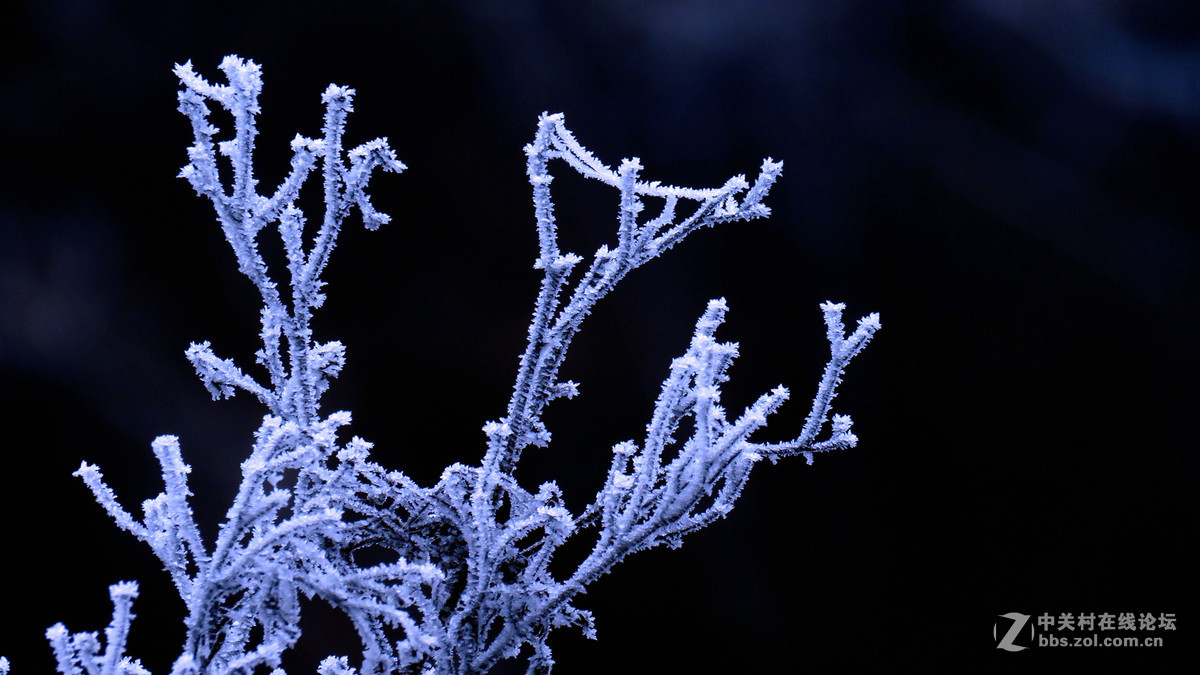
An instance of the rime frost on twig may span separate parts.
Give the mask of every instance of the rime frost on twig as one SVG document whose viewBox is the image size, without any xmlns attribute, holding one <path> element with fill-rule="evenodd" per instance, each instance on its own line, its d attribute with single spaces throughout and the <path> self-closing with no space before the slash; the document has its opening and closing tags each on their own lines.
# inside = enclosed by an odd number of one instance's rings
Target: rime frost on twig
<svg viewBox="0 0 1200 675">
<path fill-rule="evenodd" d="M 690 189 L 644 180 L 636 157 L 610 169 L 575 140 L 560 115 L 543 115 L 526 153 L 539 245 L 534 264 L 543 277 L 505 416 L 483 426 L 487 446 L 479 466 L 450 465 L 429 489 L 369 461 L 369 442 L 338 439 L 350 413 L 320 414 L 319 399 L 346 362 L 341 342 L 316 342 L 309 323 L 323 301 L 321 276 L 346 215 L 356 206 L 370 230 L 389 220 L 372 207 L 365 188 L 373 169 L 404 170 L 382 138 L 344 152 L 342 138 L 354 91 L 331 84 L 322 97 L 326 111 L 322 137 L 293 139 L 291 171 L 270 195 L 259 194 L 252 164 L 262 72 L 256 64 L 228 56 L 221 66 L 228 84 L 211 84 L 186 65 L 178 66 L 180 110 L 190 119 L 195 139 L 181 175 L 210 200 L 242 271 L 262 296 L 260 378 L 215 353 L 207 341 L 191 345 L 186 354 L 214 399 L 249 391 L 269 409 L 241 468 L 243 480 L 214 541 L 205 543 L 189 503 L 188 467 L 176 437 L 163 435 L 152 443 L 166 488 L 144 504 L 140 520 L 123 508 L 97 468 L 84 462 L 76 473 L 118 525 L 146 543 L 170 575 L 187 609 L 185 642 L 171 675 L 246 673 L 265 668 L 282 675 L 281 657 L 300 637 L 301 597 L 319 597 L 346 615 L 363 643 L 361 657 L 330 656 L 318 666 L 318 675 L 377 674 L 467 675 L 487 672 L 504 658 L 527 657 L 529 674 L 550 672 L 554 660 L 547 639 L 555 629 L 573 626 L 594 637 L 592 614 L 572 604 L 586 587 L 631 553 L 680 540 L 731 511 L 756 461 L 851 447 L 857 442 L 848 416 L 832 414 L 831 405 L 845 368 L 880 328 L 878 314 L 868 315 L 847 335 L 839 303 L 822 304 L 831 354 L 800 436 L 780 443 L 750 440 L 790 395 L 782 385 L 766 393 L 730 420 L 720 396 L 739 346 L 714 337 L 728 309 L 724 300 L 710 300 L 685 354 L 673 361 L 642 438 L 617 443 L 604 485 L 581 513 L 571 513 L 556 482 L 546 482 L 530 492 L 514 475 L 524 449 L 552 442 L 542 416 L 549 401 L 576 396 L 579 384 L 558 378 L 566 354 L 585 317 L 626 275 L 705 226 L 768 216 L 764 200 L 783 167 L 767 158 L 753 182 L 737 175 L 715 189 Z M 549 168 L 558 159 L 582 176 L 607 184 L 619 192 L 617 239 L 586 257 L 559 250 Z M 137 587 L 129 581 L 111 587 L 114 610 L 103 651 L 95 633 L 70 634 L 60 623 L 47 632 L 62 672 L 113 675 L 146 672 L 123 653 Z M 258 250 L 260 231 L 278 229 L 284 249 L 290 296 L 285 297 Z M 325 209 L 311 237 L 297 201 L 301 186 L 320 163 Z M 550 570 L 556 552 L 575 535 L 593 540 L 585 558 L 557 575 Z M 233 137 L 217 141 L 220 130 L 208 120 L 212 103 L 233 116 Z M 220 156 L 233 167 L 228 187 L 220 179 Z"/>
<path fill-rule="evenodd" d="M 766 424 L 768 418 L 790 395 L 782 385 L 761 396 L 734 421 L 727 420 L 720 398 L 720 387 L 727 379 L 726 371 L 739 351 L 736 343 L 718 343 L 713 336 L 727 309 L 724 299 L 711 301 L 697 325 L 688 353 L 674 361 L 663 387 L 642 445 L 629 441 L 617 445 L 605 485 L 585 514 L 598 520 L 599 541 L 571 580 L 580 587 L 598 578 L 629 553 L 664 543 L 677 547 L 682 537 L 727 514 L 740 494 L 755 460 L 803 452 L 811 464 L 812 453 L 853 446 L 857 440 L 849 430 L 850 417 L 836 415 L 830 439 L 818 442 L 814 439 L 827 416 L 842 366 L 868 341 L 878 327 L 877 315 L 862 319 L 858 333 L 846 341 L 838 326 L 838 341 L 832 344 L 834 355 L 826 371 L 839 374 L 822 382 L 809 419 L 822 420 L 792 442 L 766 444 L 749 442 L 748 437 Z M 692 435 L 679 445 L 674 437 L 685 418 L 692 418 Z M 673 458 L 667 451 L 677 445 Z"/>
<path fill-rule="evenodd" d="M 318 401 L 345 361 L 340 342 L 316 343 L 310 325 L 313 311 L 323 303 L 321 276 L 346 216 L 356 206 L 370 230 L 390 220 L 373 208 L 365 189 L 374 168 L 397 172 L 405 169 L 382 138 L 346 151 L 343 145 L 344 120 L 352 109 L 353 89 L 331 85 L 320 98 L 326 109 L 321 138 L 294 138 L 290 173 L 270 195 L 258 194 L 253 164 L 261 73 L 258 65 L 230 56 L 220 65 L 228 84 L 212 84 L 194 72 L 190 62 L 174 69 L 182 84 L 178 108 L 190 119 L 195 139 L 181 176 L 211 202 L 240 269 L 261 293 L 261 348 L 256 355 L 268 378 L 261 383 L 230 360 L 216 356 L 208 342 L 191 345 L 186 354 L 214 398 L 232 396 L 239 389 L 252 393 L 269 408 L 242 471 L 241 485 L 214 542 L 204 543 L 189 504 L 188 468 L 175 436 L 162 436 L 152 444 L 165 481 L 165 492 L 143 504 L 144 518 L 137 520 L 120 505 L 97 467 L 84 463 L 77 472 L 117 524 L 148 544 L 170 574 L 186 606 L 186 643 L 172 673 L 252 672 L 258 666 L 279 667 L 281 654 L 299 639 L 300 596 L 318 596 L 346 613 L 363 639 L 365 672 L 389 672 L 429 651 L 437 639 L 421 630 L 422 617 L 436 614 L 430 598 L 439 592 L 443 573 L 429 562 L 398 558 L 368 567 L 356 564 L 353 552 L 364 545 L 372 528 L 360 524 L 386 517 L 378 509 L 395 487 L 380 468 L 366 460 L 368 444 L 356 438 L 341 445 L 336 432 L 351 420 L 348 412 L 320 416 Z M 284 248 L 290 298 L 282 295 L 259 251 L 259 233 L 268 228 L 278 229 Z M 325 206 L 315 233 L 305 241 L 305 216 L 297 203 L 302 184 L 320 164 Z M 88 657 L 87 635 L 68 636 L 60 625 L 51 631 L 61 669 Z M 217 141 L 218 128 L 208 121 L 214 103 L 233 117 L 233 138 Z M 231 185 L 222 184 L 217 166 L 223 156 L 231 166 Z M 123 649 L 123 641 L 109 639 L 110 651 Z M 387 633 L 395 628 L 404 636 L 397 641 Z"/>
<path fill-rule="evenodd" d="M 435 489 L 445 507 L 440 517 L 461 534 L 467 553 L 465 584 L 447 629 L 458 672 L 484 672 L 503 658 L 531 650 L 529 672 L 547 672 L 553 662 L 545 637 L 555 628 L 574 625 L 593 635 L 591 614 L 572 605 L 573 598 L 628 554 L 664 543 L 678 545 L 682 537 L 727 513 L 740 493 L 755 459 L 802 453 L 811 460 L 812 453 L 855 445 L 849 417 L 835 416 L 830 438 L 818 442 L 844 366 L 865 346 L 879 326 L 877 314 L 862 319 L 856 332 L 847 338 L 841 325 L 841 305 L 824 304 L 832 354 L 803 434 L 791 442 L 764 444 L 747 440 L 788 397 L 782 386 L 764 395 L 733 422 L 727 421 L 720 403 L 720 386 L 737 351 L 736 345 L 716 342 L 713 336 L 727 309 L 723 300 L 713 300 L 698 323 L 690 350 L 673 364 L 642 443 L 618 443 L 607 479 L 593 503 L 576 518 L 563 507 L 557 484 L 545 483 L 533 495 L 518 485 L 512 475 L 525 447 L 547 445 L 552 438 L 541 417 L 548 401 L 578 392 L 577 383 L 559 381 L 558 373 L 571 342 L 588 313 L 625 275 L 705 226 L 769 215 L 762 201 L 782 171 L 782 164 L 766 159 L 753 183 L 737 175 L 715 189 L 689 189 L 641 180 L 641 161 L 627 158 L 615 171 L 602 163 L 575 140 L 560 115 L 542 115 L 535 139 L 526 149 L 540 248 L 534 266 L 544 275 L 506 416 L 483 427 L 489 444 L 480 469 L 452 466 Z M 617 240 L 595 251 L 585 270 L 572 281 L 573 272 L 585 258 L 559 250 L 549 165 L 560 159 L 581 175 L 613 186 L 620 194 Z M 595 529 L 596 542 L 587 558 L 566 579 L 555 579 L 548 567 L 555 551 L 571 536 Z M 693 418 L 694 436 L 676 449 L 672 437 L 687 416 Z M 657 215 L 643 216 L 647 199 L 662 200 Z"/>
<path fill-rule="evenodd" d="M 138 662 L 123 655 L 133 616 L 131 609 L 138 592 L 137 584 L 132 582 L 122 582 L 108 587 L 113 606 L 112 622 L 105 631 L 103 646 L 96 633 L 69 634 L 66 628 L 60 623 L 47 630 L 46 636 L 54 651 L 59 672 L 69 675 L 150 675 Z M 3 663 L 0 670 L 7 672 L 7 663 Z"/>
</svg>

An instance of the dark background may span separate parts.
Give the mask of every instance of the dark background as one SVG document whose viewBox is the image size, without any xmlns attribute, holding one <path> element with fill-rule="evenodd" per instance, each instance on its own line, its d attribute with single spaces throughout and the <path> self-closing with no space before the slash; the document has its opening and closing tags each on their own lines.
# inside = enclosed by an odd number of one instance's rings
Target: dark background
<svg viewBox="0 0 1200 675">
<path fill-rule="evenodd" d="M 1197 278 L 1200 166 L 1200 13 L 1192 2 L 1024 0 L 802 2 L 577 0 L 573 2 L 142 2 L 44 0 L 8 3 L 0 69 L 0 382 L 4 436 L 1 650 L 22 674 L 53 670 L 43 630 L 60 619 L 72 630 L 101 630 L 110 619 L 106 585 L 134 578 L 143 586 L 129 652 L 166 673 L 182 640 L 182 605 L 148 549 L 110 523 L 72 472 L 83 459 L 98 464 L 131 512 L 161 488 L 149 441 L 161 433 L 180 435 L 206 536 L 214 535 L 262 412 L 248 397 L 212 403 L 182 355 L 190 341 L 212 340 L 216 352 L 251 367 L 257 332 L 256 291 L 238 273 L 209 208 L 177 175 L 192 135 L 176 106 L 172 64 L 189 60 L 211 81 L 225 53 L 255 59 L 265 70 L 257 168 L 265 192 L 285 173 L 292 134 L 319 135 L 321 91 L 332 81 L 359 90 L 347 143 L 386 135 L 410 171 L 373 179 L 374 204 L 397 220 L 374 234 L 350 222 L 328 271 L 329 301 L 317 320 L 318 338 L 344 341 L 349 364 L 325 400 L 325 410 L 349 409 L 380 462 L 430 485 L 447 463 L 479 461 L 483 422 L 503 415 L 537 284 L 534 228 L 522 152 L 542 111 L 562 111 L 579 140 L 610 165 L 639 155 L 646 178 L 704 188 L 773 157 L 786 162 L 768 220 L 704 231 L 631 277 L 588 318 L 563 374 L 582 383 L 582 398 L 551 405 L 552 449 L 529 451 L 519 475 L 529 487 L 554 476 L 579 510 L 601 483 L 612 443 L 640 436 L 671 358 L 682 353 L 707 298 L 726 296 L 732 310 L 720 335 L 742 345 L 725 398 L 733 413 L 779 382 L 794 393 L 760 441 L 796 435 L 826 356 L 819 302 L 844 300 L 852 317 L 879 310 L 884 330 L 850 369 L 834 409 L 854 415 L 861 446 L 846 453 L 759 467 L 734 514 L 673 550 L 640 553 L 594 586 L 579 604 L 596 611 L 598 643 L 564 630 L 554 638 L 559 673 L 769 673 L 902 664 L 1021 669 L 1050 661 L 1070 666 L 1187 657 L 1200 638 L 1196 599 L 1198 349 Z M 1005 613 L 1176 613 L 1179 625 L 1162 650 L 997 651 L 993 633 Z M 559 168 L 555 184 L 564 248 L 586 255 L 615 236 L 616 195 Z M 350 628 L 315 606 L 289 668 L 309 673 L 322 655 L 355 651 Z"/>
</svg>

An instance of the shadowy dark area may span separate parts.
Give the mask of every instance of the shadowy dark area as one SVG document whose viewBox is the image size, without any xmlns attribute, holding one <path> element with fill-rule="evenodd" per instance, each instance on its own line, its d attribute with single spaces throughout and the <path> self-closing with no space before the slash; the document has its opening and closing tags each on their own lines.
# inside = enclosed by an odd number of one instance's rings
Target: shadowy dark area
<svg viewBox="0 0 1200 675">
<path fill-rule="evenodd" d="M 173 64 L 188 60 L 211 80 L 226 53 L 256 60 L 265 70 L 257 159 L 264 192 L 285 174 L 293 134 L 319 134 L 322 91 L 331 81 L 358 89 L 348 144 L 386 135 L 409 171 L 372 180 L 375 205 L 395 222 L 369 233 L 352 216 L 327 273 L 328 302 L 317 318 L 318 339 L 345 342 L 349 364 L 325 399 L 325 410 L 353 410 L 352 432 L 375 443 L 376 460 L 430 485 L 449 462 L 477 462 L 485 448 L 481 425 L 503 415 L 536 291 L 536 237 L 522 151 L 542 111 L 563 112 L 578 139 L 609 165 L 636 154 L 649 180 L 712 187 L 770 157 L 786 162 L 768 220 L 704 231 L 630 278 L 590 316 L 564 367 L 583 396 L 549 406 L 552 448 L 527 452 L 519 476 L 529 487 L 556 478 L 576 510 L 600 487 L 613 443 L 640 436 L 671 358 L 682 354 L 708 298 L 727 297 L 731 313 L 719 336 L 742 345 L 725 398 L 736 409 L 781 382 L 794 394 L 759 441 L 796 436 L 826 357 L 820 301 L 844 301 L 853 317 L 879 310 L 884 329 L 849 369 L 834 410 L 854 415 L 860 447 L 842 454 L 760 466 L 733 514 L 674 550 L 639 553 L 578 602 L 597 615 L 597 643 L 565 630 L 555 640 L 558 673 L 783 673 L 916 663 L 986 670 L 1175 661 L 1200 641 L 1194 545 L 1198 508 L 1200 177 L 1200 11 L 1193 2 L 1024 0 L 797 2 L 705 0 L 173 2 L 26 0 L 7 4 L 0 58 L 0 398 L 8 460 L 0 474 L 5 594 L 0 651 L 21 675 L 54 671 L 44 629 L 102 630 L 110 618 L 106 586 L 130 578 L 142 584 L 129 652 L 156 673 L 168 673 L 183 637 L 181 601 L 149 550 L 111 523 L 72 473 L 83 460 L 99 465 L 129 511 L 162 489 L 149 442 L 163 433 L 179 435 L 205 535 L 211 538 L 230 501 L 262 409 L 246 396 L 213 403 L 183 356 L 189 342 L 205 340 L 249 369 L 257 343 L 257 295 L 237 269 L 208 204 L 177 178 L 192 132 L 176 108 Z M 1176 614 L 1176 630 L 1119 634 L 1164 637 L 1163 648 L 996 649 L 1011 614 Z M 564 249 L 587 255 L 615 237 L 617 196 L 558 167 L 555 188 Z M 355 654 L 354 632 L 326 607 L 312 607 L 288 672 L 309 674 L 326 654 Z"/>
</svg>

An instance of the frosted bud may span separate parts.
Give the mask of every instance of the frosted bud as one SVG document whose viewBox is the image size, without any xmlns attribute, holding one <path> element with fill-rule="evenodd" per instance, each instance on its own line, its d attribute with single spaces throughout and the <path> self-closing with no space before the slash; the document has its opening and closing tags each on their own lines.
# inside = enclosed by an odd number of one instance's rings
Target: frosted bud
<svg viewBox="0 0 1200 675">
<path fill-rule="evenodd" d="M 133 581 L 123 581 L 112 585 L 109 588 L 110 596 L 115 600 L 118 598 L 136 598 L 138 595 L 138 584 Z"/>
<path fill-rule="evenodd" d="M 511 433 L 511 429 L 507 423 L 501 423 L 492 421 L 485 424 L 482 429 L 489 438 L 503 438 L 509 436 Z"/>
</svg>

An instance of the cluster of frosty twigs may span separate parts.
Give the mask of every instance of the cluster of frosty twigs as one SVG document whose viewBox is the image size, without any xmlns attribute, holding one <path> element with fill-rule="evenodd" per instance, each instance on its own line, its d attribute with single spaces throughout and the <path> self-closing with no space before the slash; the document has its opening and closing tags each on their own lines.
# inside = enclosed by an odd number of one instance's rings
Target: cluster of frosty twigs
<svg viewBox="0 0 1200 675">
<path fill-rule="evenodd" d="M 783 167 L 768 158 L 753 183 L 737 175 L 717 189 L 697 190 L 643 181 L 639 159 L 628 159 L 612 170 L 575 141 L 560 115 L 543 115 L 526 155 L 535 208 L 542 282 L 506 415 L 483 426 L 488 445 L 479 466 L 450 465 L 429 489 L 369 460 L 369 442 L 337 438 L 351 415 L 319 412 L 319 399 L 346 362 L 342 344 L 315 342 L 310 317 L 323 301 L 321 275 L 347 213 L 356 206 L 371 230 L 389 219 L 374 210 L 364 189 L 373 169 L 404 170 L 384 138 L 344 151 L 341 138 L 354 91 L 331 84 L 322 97 L 326 110 L 322 138 L 295 137 L 290 173 L 271 195 L 259 195 L 252 165 L 261 77 L 258 65 L 229 56 L 221 65 L 229 84 L 215 86 L 194 73 L 189 63 L 179 67 L 180 109 L 191 121 L 195 139 L 182 175 L 211 202 L 243 274 L 250 278 L 262 297 L 260 363 L 268 378 L 260 382 L 203 343 L 192 345 L 187 355 L 214 398 L 247 390 L 269 409 L 242 470 L 243 481 L 214 543 L 204 542 L 189 505 L 188 472 L 177 438 L 163 435 L 152 444 L 166 485 L 163 494 L 144 503 L 140 521 L 124 510 L 96 467 L 84 463 L 77 472 L 117 524 L 147 543 L 171 576 L 187 609 L 185 642 L 171 675 L 249 673 L 263 667 L 282 675 L 282 656 L 300 637 L 301 599 L 318 597 L 347 615 L 363 643 L 361 660 L 330 656 L 317 668 L 320 675 L 383 673 L 461 675 L 485 673 L 505 658 L 527 657 L 529 674 L 549 673 L 554 661 L 547 640 L 553 630 L 574 625 L 594 636 L 592 615 L 572 602 L 625 556 L 664 543 L 670 545 L 730 512 L 757 460 L 852 447 L 856 442 L 849 416 L 832 415 L 831 405 L 844 369 L 881 327 L 877 313 L 868 315 L 847 335 L 840 304 L 822 304 L 831 352 L 802 432 L 789 442 L 758 442 L 750 439 L 789 396 L 782 386 L 765 393 L 736 417 L 727 417 L 720 392 L 739 347 L 713 337 L 727 310 L 725 300 L 710 300 L 685 354 L 672 362 L 642 439 L 616 443 L 608 475 L 593 502 L 573 515 L 553 480 L 530 492 L 514 477 L 523 449 L 552 442 L 542 414 L 549 401 L 578 394 L 578 385 L 557 376 L 570 345 L 593 306 L 628 274 L 702 227 L 768 216 L 764 200 Z M 620 192 L 617 241 L 596 251 L 583 272 L 575 273 L 585 258 L 559 250 L 550 164 L 557 161 Z M 70 633 L 60 623 L 47 631 L 62 674 L 139 675 L 147 670 L 124 654 L 137 585 L 124 581 L 110 588 L 114 617 L 102 641 L 96 633 Z M 285 248 L 290 297 L 284 297 L 258 250 L 260 232 L 277 228 Z M 325 210 L 311 238 L 305 235 L 305 217 L 296 202 L 301 185 L 320 164 Z M 570 537 L 587 534 L 595 539 L 587 556 L 564 575 L 551 574 L 552 557 Z M 223 107 L 234 118 L 234 138 L 216 142 L 209 104 Z M 223 185 L 217 166 L 221 155 L 232 165 L 232 184 Z M 359 554 L 385 550 L 383 562 L 363 562 Z M 645 216 L 648 198 L 662 203 L 656 214 Z"/>
</svg>

